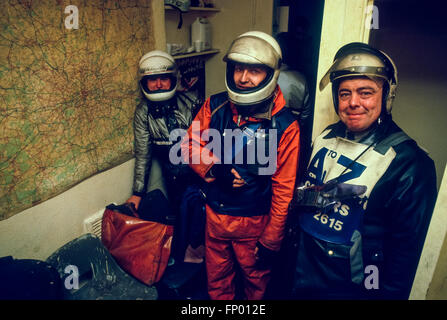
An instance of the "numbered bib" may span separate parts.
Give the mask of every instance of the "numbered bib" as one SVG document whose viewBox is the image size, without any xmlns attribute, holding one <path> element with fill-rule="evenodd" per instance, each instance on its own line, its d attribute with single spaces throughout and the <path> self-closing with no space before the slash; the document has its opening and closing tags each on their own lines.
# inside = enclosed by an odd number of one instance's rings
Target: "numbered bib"
<svg viewBox="0 0 447 320">
<path fill-rule="evenodd" d="M 318 239 L 337 244 L 349 244 L 355 230 L 360 230 L 370 194 L 376 183 L 383 175 L 396 155 L 391 147 L 384 155 L 371 148 L 354 163 L 351 162 L 368 147 L 366 145 L 338 137 L 323 140 L 324 132 L 315 142 L 305 181 L 306 186 L 321 185 L 335 178 L 341 183 L 345 182 L 350 184 L 367 186 L 366 192 L 360 197 L 353 198 L 340 201 L 318 212 L 301 212 L 299 218 L 299 223 L 302 229 L 307 233 Z"/>
<path fill-rule="evenodd" d="M 352 236 L 355 230 L 359 230 L 361 225 L 364 213 L 362 203 L 366 198 L 360 199 L 354 199 L 346 200 L 342 203 L 338 201 L 335 205 L 328 207 L 324 210 L 312 213 L 308 212 L 300 214 L 299 221 L 301 228 L 306 232 L 318 239 L 337 244 L 349 244 Z"/>
</svg>

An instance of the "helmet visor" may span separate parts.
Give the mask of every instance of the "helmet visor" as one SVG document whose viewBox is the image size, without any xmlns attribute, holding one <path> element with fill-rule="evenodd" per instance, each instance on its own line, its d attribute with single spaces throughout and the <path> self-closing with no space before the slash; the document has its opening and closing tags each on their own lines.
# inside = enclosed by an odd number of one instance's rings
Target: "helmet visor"
<svg viewBox="0 0 447 320">
<path fill-rule="evenodd" d="M 393 77 L 392 72 L 379 58 L 371 54 L 359 53 L 353 53 L 335 60 L 333 64 L 322 78 L 319 84 L 319 90 L 321 91 L 331 82 L 341 78 L 358 76 L 377 77 L 387 80 Z"/>
</svg>

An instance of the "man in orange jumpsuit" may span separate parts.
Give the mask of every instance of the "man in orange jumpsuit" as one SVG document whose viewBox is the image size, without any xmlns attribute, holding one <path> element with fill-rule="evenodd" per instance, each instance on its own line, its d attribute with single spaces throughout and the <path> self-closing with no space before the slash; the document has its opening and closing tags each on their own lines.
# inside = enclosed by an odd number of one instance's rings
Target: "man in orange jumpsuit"
<svg viewBox="0 0 447 320">
<path fill-rule="evenodd" d="M 193 170 L 206 181 L 204 191 L 206 198 L 206 250 L 205 257 L 208 281 L 208 291 L 211 299 L 233 299 L 237 296 L 235 279 L 237 264 L 242 272 L 244 295 L 248 300 L 262 299 L 269 279 L 272 260 L 280 249 L 289 203 L 292 199 L 296 176 L 299 150 L 299 126 L 289 108 L 285 108 L 285 100 L 277 82 L 281 60 L 281 50 L 278 44 L 270 35 L 255 30 L 241 35 L 234 40 L 223 60 L 227 62 L 226 79 L 226 91 L 212 96 L 207 99 L 190 127 L 182 144 L 182 153 Z M 228 136 L 235 138 L 228 143 Z"/>
</svg>

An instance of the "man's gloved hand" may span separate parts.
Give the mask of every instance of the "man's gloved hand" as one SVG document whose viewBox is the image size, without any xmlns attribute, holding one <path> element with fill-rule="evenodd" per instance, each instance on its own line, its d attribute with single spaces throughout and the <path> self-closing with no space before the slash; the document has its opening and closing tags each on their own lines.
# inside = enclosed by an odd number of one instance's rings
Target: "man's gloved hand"
<svg viewBox="0 0 447 320">
<path fill-rule="evenodd" d="M 216 182 L 217 182 L 225 189 L 230 189 L 239 187 L 244 186 L 245 182 L 238 173 L 231 165 L 227 164 L 214 164 L 209 171 L 209 176 L 216 178 Z"/>
<path fill-rule="evenodd" d="M 293 199 L 289 206 L 290 211 L 295 211 L 302 207 L 307 211 L 318 211 L 327 207 L 334 205 L 337 201 L 341 201 L 347 199 L 352 199 L 358 197 L 367 191 L 367 187 L 363 185 L 358 185 L 343 183 L 338 183 L 335 179 L 329 181 L 322 185 L 312 186 L 301 186 L 295 189 Z"/>
<path fill-rule="evenodd" d="M 273 263 L 277 257 L 278 253 L 275 251 L 271 250 L 267 248 L 258 241 L 255 249 L 256 267 L 259 269 L 268 269 L 272 267 Z"/>
</svg>

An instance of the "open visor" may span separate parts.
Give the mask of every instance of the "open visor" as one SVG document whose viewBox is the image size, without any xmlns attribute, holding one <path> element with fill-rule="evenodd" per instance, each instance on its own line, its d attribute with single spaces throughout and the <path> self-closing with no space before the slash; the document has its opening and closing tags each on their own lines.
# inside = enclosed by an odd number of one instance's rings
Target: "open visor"
<svg viewBox="0 0 447 320">
<path fill-rule="evenodd" d="M 337 63 L 337 59 L 328 70 L 325 75 L 324 75 L 320 81 L 319 86 L 319 90 L 321 91 L 329 84 L 330 80 L 330 75 L 333 70 L 334 70 Z"/>
<path fill-rule="evenodd" d="M 382 78 L 388 80 L 386 68 L 380 67 L 370 67 L 361 66 L 357 67 L 351 67 L 346 70 L 336 70 L 336 68 L 331 67 L 321 80 L 319 84 L 319 90 L 321 91 L 331 82 L 337 79 L 348 77 L 356 76 L 377 77 Z"/>
<path fill-rule="evenodd" d="M 397 78 L 394 66 L 391 60 L 390 60 L 388 65 L 378 57 L 368 53 L 352 53 L 354 54 L 349 54 L 340 58 L 336 59 L 324 76 L 322 78 L 319 84 L 319 90 L 321 91 L 331 82 L 337 79 L 355 76 L 378 77 L 387 80 L 392 80 L 392 82 L 397 82 Z"/>
</svg>

